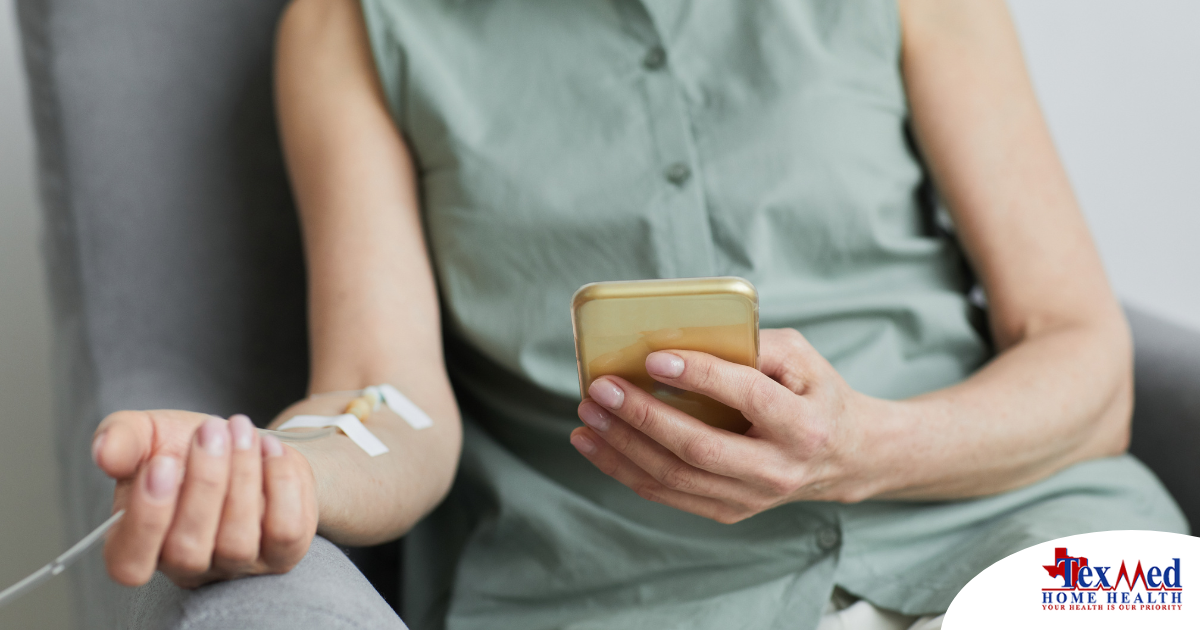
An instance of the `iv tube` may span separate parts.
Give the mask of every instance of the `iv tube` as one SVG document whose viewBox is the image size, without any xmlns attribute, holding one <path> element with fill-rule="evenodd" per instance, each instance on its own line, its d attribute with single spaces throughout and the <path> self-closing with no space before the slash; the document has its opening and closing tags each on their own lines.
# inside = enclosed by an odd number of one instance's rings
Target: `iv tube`
<svg viewBox="0 0 1200 630">
<path fill-rule="evenodd" d="M 13 585 L 0 592 L 0 608 L 39 586 L 62 572 L 98 542 L 102 540 L 105 534 L 126 512 L 122 509 L 114 514 L 102 524 L 54 560 Z M 284 441 L 300 442 L 317 440 L 334 434 L 337 430 L 334 426 L 317 430 L 302 432 L 286 432 L 258 429 L 258 433 L 273 435 Z"/>
</svg>

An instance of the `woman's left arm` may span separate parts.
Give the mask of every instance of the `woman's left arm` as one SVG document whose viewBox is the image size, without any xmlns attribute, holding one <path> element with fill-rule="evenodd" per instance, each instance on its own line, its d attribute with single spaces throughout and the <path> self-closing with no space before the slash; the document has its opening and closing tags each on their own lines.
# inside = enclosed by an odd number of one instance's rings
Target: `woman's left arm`
<svg viewBox="0 0 1200 630">
<path fill-rule="evenodd" d="M 598 378 L 578 412 L 587 425 L 572 433 L 572 443 L 592 462 L 645 497 L 724 522 L 733 522 L 780 504 L 798 500 L 860 501 L 871 498 L 948 499 L 992 494 L 1026 485 L 1079 461 L 1122 453 L 1127 448 L 1132 404 L 1132 351 L 1129 333 L 1036 102 L 1004 0 L 901 0 L 904 75 L 917 139 L 951 214 L 961 243 L 986 292 L 998 356 L 966 381 L 907 401 L 885 401 L 854 392 L 816 351 L 795 331 L 763 331 L 762 372 L 726 363 L 704 354 L 679 351 L 653 353 L 647 361 L 648 371 L 666 384 L 704 393 L 742 410 L 754 426 L 744 437 L 713 429 L 669 407 L 617 377 Z"/>
<path fill-rule="evenodd" d="M 1109 286 L 1102 265 L 1042 115 L 1022 57 L 1017 35 L 1004 1 L 905 0 L 900 3 L 903 27 L 903 70 L 917 138 L 954 221 L 959 239 L 987 295 L 990 326 L 999 356 L 963 384 L 908 402 L 922 416 L 937 416 L 988 441 L 976 453 L 989 464 L 960 481 L 948 484 L 929 477 L 892 493 L 901 496 L 975 495 L 1010 489 L 1044 477 L 1064 467 L 1086 459 L 1118 454 L 1127 449 L 1133 398 L 1132 343 L 1123 312 Z"/>
</svg>

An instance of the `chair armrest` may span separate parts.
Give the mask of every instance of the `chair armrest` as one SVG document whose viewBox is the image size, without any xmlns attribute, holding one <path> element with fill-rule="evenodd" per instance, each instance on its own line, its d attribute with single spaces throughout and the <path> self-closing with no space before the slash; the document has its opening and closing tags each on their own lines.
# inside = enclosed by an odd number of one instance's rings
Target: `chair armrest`
<svg viewBox="0 0 1200 630">
<path fill-rule="evenodd" d="M 1180 505 L 1193 527 L 1200 525 L 1200 331 L 1175 324 L 1138 310 L 1127 308 L 1126 312 L 1132 328 L 1135 352 L 1135 406 L 1130 451 L 1155 472 Z"/>
</svg>

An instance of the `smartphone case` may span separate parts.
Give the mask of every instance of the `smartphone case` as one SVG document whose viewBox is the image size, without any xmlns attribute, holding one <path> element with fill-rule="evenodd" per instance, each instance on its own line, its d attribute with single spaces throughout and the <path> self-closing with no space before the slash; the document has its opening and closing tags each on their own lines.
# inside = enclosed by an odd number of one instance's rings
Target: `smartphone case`
<svg viewBox="0 0 1200 630">
<path fill-rule="evenodd" d="M 738 277 L 716 277 L 591 283 L 580 288 L 572 299 L 572 317 L 581 395 L 586 397 L 588 387 L 595 378 L 605 375 L 620 376 L 674 407 L 713 426 L 740 433 L 750 426 L 740 412 L 703 395 L 670 387 L 651 378 L 645 370 L 645 358 L 653 351 L 675 349 L 705 352 L 731 362 L 757 368 L 759 347 L 757 292 L 750 282 Z"/>
</svg>

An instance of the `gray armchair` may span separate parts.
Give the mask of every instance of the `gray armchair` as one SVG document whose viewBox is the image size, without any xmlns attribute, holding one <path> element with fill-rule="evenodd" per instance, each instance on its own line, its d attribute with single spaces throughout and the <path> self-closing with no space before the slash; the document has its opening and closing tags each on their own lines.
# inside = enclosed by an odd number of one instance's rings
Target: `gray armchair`
<svg viewBox="0 0 1200 630">
<path fill-rule="evenodd" d="M 130 0 L 17 0 L 37 133 L 56 338 L 57 391 L 56 432 L 70 537 L 79 538 L 108 514 L 112 487 L 91 464 L 88 445 L 95 425 L 104 414 L 122 408 L 177 407 L 225 414 L 242 411 L 261 421 L 303 394 L 307 372 L 303 268 L 298 231 L 274 126 L 270 74 L 273 27 L 285 0 L 205 0 L 201 2 Z M 1200 521 L 1200 334 L 1131 310 L 1137 346 L 1138 402 L 1132 450 L 1160 475 L 1193 522 Z M 89 627 L 114 628 L 133 594 L 107 581 L 99 555 L 91 554 L 77 573 L 79 618 Z M 399 573 L 379 550 L 358 556 L 370 578 L 394 604 Z"/>
</svg>

